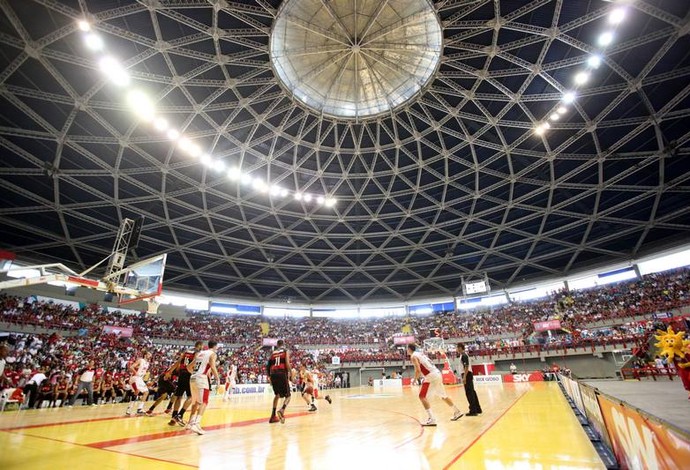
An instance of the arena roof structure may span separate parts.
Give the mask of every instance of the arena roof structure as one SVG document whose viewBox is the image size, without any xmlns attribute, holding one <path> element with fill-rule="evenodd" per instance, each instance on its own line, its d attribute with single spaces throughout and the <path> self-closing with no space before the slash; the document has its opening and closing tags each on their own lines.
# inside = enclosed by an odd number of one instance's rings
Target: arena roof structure
<svg viewBox="0 0 690 470">
<path fill-rule="evenodd" d="M 560 276 L 594 263 L 627 261 L 650 249 L 687 239 L 690 228 L 690 2 L 673 0 L 587 1 L 543 0 L 236 0 L 32 0 L 0 1 L 0 247 L 16 252 L 20 260 L 64 262 L 77 270 L 93 265 L 109 253 L 123 218 L 146 218 L 132 261 L 168 252 L 165 288 L 207 296 L 255 299 L 259 301 L 359 302 L 459 295 L 461 277 L 486 273 L 495 289 L 523 281 Z"/>
</svg>

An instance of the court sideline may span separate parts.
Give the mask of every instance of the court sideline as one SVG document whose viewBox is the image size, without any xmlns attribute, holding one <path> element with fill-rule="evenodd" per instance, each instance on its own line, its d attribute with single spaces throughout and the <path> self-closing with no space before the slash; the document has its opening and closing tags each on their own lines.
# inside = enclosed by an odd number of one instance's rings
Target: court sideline
<svg viewBox="0 0 690 470">
<path fill-rule="evenodd" d="M 215 396 L 202 424 L 207 433 L 201 436 L 167 424 L 167 415 L 161 413 L 151 418 L 123 416 L 126 405 L 107 405 L 96 408 L 50 409 L 5 412 L 0 417 L 0 466 L 4 469 L 35 468 L 68 469 L 91 468 L 230 469 L 297 468 L 312 469 L 351 468 L 357 464 L 404 469 L 552 468 L 605 468 L 568 405 L 556 383 L 543 382 L 527 384 L 500 384 L 479 386 L 478 393 L 485 413 L 479 417 L 464 417 L 455 423 L 450 421 L 451 411 L 439 399 L 431 399 L 439 424 L 437 428 L 422 428 L 420 422 L 424 415 L 414 387 L 403 391 L 377 391 L 367 387 L 328 392 L 335 398 L 332 405 L 318 400 L 319 412 L 308 414 L 303 401 L 294 396 L 284 425 L 266 423 L 270 412 L 270 396 L 236 396 L 228 403 Z M 462 387 L 450 386 L 448 392 L 464 412 L 467 406 Z"/>
</svg>

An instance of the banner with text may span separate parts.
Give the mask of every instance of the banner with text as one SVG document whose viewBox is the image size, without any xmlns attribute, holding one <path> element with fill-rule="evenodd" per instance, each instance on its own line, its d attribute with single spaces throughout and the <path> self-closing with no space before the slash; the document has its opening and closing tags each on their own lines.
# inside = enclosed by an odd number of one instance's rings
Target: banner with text
<svg viewBox="0 0 690 470">
<path fill-rule="evenodd" d="M 598 436 L 605 444 L 612 453 L 613 449 L 605 425 L 597 397 L 596 390 L 592 387 L 579 382 L 582 401 L 585 409 L 585 414 L 590 424 Z"/>
<path fill-rule="evenodd" d="M 556 330 L 561 329 L 561 324 L 560 320 L 548 320 L 550 321 L 536 322 L 534 323 L 534 327 L 535 331 L 540 332 L 552 330 Z"/>
<path fill-rule="evenodd" d="M 493 384 L 499 383 L 499 385 L 503 381 L 501 376 L 499 375 L 475 375 L 473 378 L 473 382 L 476 384 L 495 383 Z"/>
<path fill-rule="evenodd" d="M 507 383 L 537 382 L 544 381 L 543 374 L 540 372 L 531 372 L 533 373 L 519 374 L 515 374 L 503 375 L 503 381 Z"/>
<path fill-rule="evenodd" d="M 394 345 L 405 345 L 410 344 L 415 342 L 415 336 L 411 335 L 408 335 L 404 336 L 395 336 L 393 337 L 393 341 Z"/>
<path fill-rule="evenodd" d="M 659 469 L 666 468 L 687 468 L 690 461 L 690 435 L 684 435 L 670 429 L 667 425 L 663 425 L 641 414 L 635 409 L 599 394 L 597 397 L 613 449 L 621 468 Z"/>
</svg>

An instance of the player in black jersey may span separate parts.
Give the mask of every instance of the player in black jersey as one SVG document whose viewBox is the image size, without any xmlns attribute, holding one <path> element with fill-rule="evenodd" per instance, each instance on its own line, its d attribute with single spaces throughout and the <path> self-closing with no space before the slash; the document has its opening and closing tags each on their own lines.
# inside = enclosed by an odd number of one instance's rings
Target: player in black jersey
<svg viewBox="0 0 690 470">
<path fill-rule="evenodd" d="M 159 376 L 158 379 L 157 398 L 147 411 L 146 414 L 148 416 L 153 416 L 153 411 L 159 404 L 170 396 L 172 396 L 175 390 L 175 386 L 172 380 L 172 372 L 169 370 Z"/>
<path fill-rule="evenodd" d="M 183 427 L 186 425 L 183 419 L 185 411 L 191 405 L 191 395 L 190 380 L 191 374 L 187 371 L 187 366 L 193 362 L 197 354 L 203 347 L 203 341 L 196 341 L 193 349 L 189 349 L 182 352 L 177 360 L 170 369 L 177 371 L 178 377 L 177 387 L 175 391 L 175 401 L 171 418 L 168 424 L 172 426 L 177 424 Z M 187 398 L 181 408 L 182 396 L 186 393 Z"/>
<path fill-rule="evenodd" d="M 285 349 L 283 340 L 278 340 L 276 349 L 272 353 L 267 364 L 267 375 L 272 386 L 275 395 L 273 401 L 272 412 L 268 423 L 285 422 L 285 410 L 290 401 L 291 396 L 289 379 L 292 367 L 291 366 L 289 352 Z M 283 404 L 277 411 L 279 399 L 283 397 Z"/>
</svg>

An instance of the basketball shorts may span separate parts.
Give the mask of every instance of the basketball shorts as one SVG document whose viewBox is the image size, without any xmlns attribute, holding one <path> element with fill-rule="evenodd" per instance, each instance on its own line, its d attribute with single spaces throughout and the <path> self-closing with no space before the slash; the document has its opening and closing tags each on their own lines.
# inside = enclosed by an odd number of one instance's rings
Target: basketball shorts
<svg viewBox="0 0 690 470">
<path fill-rule="evenodd" d="M 208 404 L 209 397 L 210 393 L 210 389 L 209 378 L 205 374 L 200 376 L 191 377 L 189 382 L 190 384 L 192 401 L 198 403 Z"/>
<path fill-rule="evenodd" d="M 159 396 L 163 394 L 173 395 L 175 388 L 173 384 L 172 381 L 166 380 L 161 376 L 158 380 L 158 392 Z"/>
<path fill-rule="evenodd" d="M 130 378 L 129 383 L 132 389 L 135 394 L 139 394 L 148 392 L 148 388 L 142 377 L 136 376 Z"/>
<path fill-rule="evenodd" d="M 424 377 L 424 381 L 421 386 L 419 393 L 419 398 L 427 398 L 431 396 L 437 396 L 441 398 L 446 398 L 447 396 L 445 389 L 442 382 L 442 376 L 440 372 L 434 372 Z"/>
<path fill-rule="evenodd" d="M 291 395 L 289 381 L 287 375 L 288 374 L 279 373 L 270 375 L 271 383 L 275 395 L 285 398 Z"/>
<path fill-rule="evenodd" d="M 191 397 L 190 378 L 191 374 L 184 373 L 180 373 L 178 377 L 177 387 L 175 391 L 175 397 L 182 397 L 186 393 L 187 397 Z"/>
</svg>

